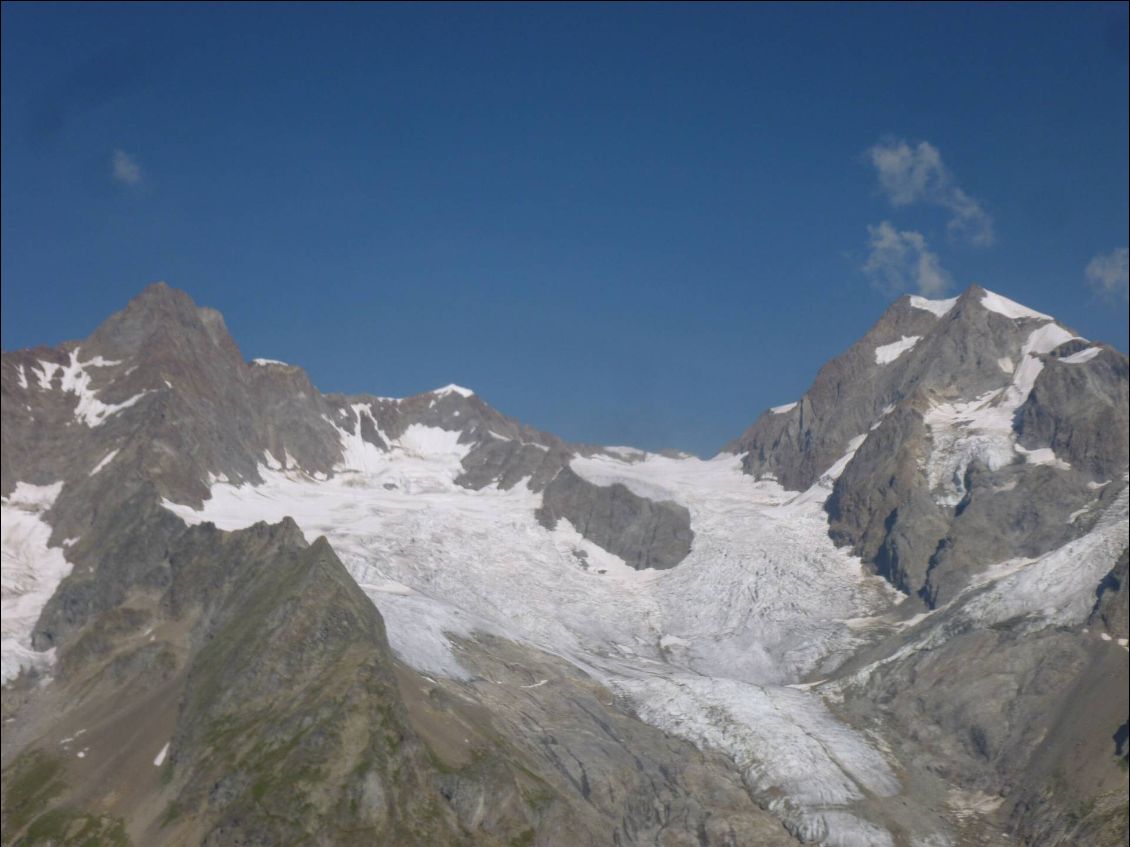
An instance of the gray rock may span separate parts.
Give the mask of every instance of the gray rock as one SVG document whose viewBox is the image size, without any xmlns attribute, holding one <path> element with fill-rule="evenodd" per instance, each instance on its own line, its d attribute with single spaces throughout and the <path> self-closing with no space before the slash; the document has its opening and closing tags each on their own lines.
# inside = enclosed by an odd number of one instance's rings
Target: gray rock
<svg viewBox="0 0 1130 847">
<path fill-rule="evenodd" d="M 955 483 L 962 498 L 953 504 L 933 490 L 926 470 L 936 445 L 924 418 L 934 403 L 969 401 L 1005 387 L 1031 333 L 1049 322 L 1031 317 L 1012 319 L 983 306 L 984 290 L 973 286 L 940 318 L 910 305 L 908 297 L 896 302 L 861 340 L 825 366 L 795 408 L 783 414 L 766 413 L 727 450 L 741 454 L 746 471 L 755 475 L 776 477 L 788 488 L 805 489 L 846 452 L 853 437 L 867 436 L 835 483 L 827 504 L 833 540 L 849 547 L 897 587 L 934 605 L 954 597 L 983 567 L 1006 558 L 1040 555 L 1085 532 L 1106 496 L 1092 485 L 1121 478 L 1127 463 L 1127 358 L 1107 346 L 1087 362 L 1066 364 L 1062 359 L 1089 346 L 1082 338 L 1070 341 L 1042 357 L 1043 367 L 1028 397 L 1015 414 L 1016 443 L 1029 450 L 1050 448 L 1062 465 L 1024 463 L 1019 455 L 1003 468 L 990 468 L 973 458 Z M 921 336 L 914 346 L 886 364 L 876 361 L 875 348 L 909 336 Z"/>
<path fill-rule="evenodd" d="M 1088 621 L 1088 626 L 1099 630 L 1117 639 L 1130 639 L 1130 611 L 1128 611 L 1128 597 L 1130 593 L 1130 573 L 1128 573 L 1128 551 L 1124 549 L 1117 563 L 1100 583 L 1096 591 L 1096 600 L 1095 607 Z"/>
<path fill-rule="evenodd" d="M 565 518 L 587 539 L 621 558 L 636 570 L 648 568 L 665 569 L 674 567 L 689 554 L 694 536 L 690 523 L 690 515 L 685 507 L 672 502 L 656 502 L 637 495 L 621 484 L 601 487 L 581 478 L 567 467 L 545 488 L 542 507 L 537 512 L 538 521 L 548 528 L 553 528 L 561 518 Z"/>
<path fill-rule="evenodd" d="M 1030 449 L 1051 447 L 1059 458 L 1099 481 L 1117 479 L 1116 473 L 1127 466 L 1130 448 L 1130 398 L 1127 357 L 1105 345 L 1099 354 L 1084 363 L 1066 364 L 1061 360 L 1090 345 L 1075 341 L 1061 346 L 1048 356 L 1029 397 L 1017 413 L 1016 428 L 1020 443 Z"/>
</svg>

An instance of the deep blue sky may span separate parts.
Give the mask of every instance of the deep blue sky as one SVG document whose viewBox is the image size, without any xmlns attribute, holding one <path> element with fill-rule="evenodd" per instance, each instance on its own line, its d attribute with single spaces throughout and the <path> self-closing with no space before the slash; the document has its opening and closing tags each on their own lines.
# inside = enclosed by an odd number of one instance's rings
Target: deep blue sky
<svg viewBox="0 0 1130 847">
<path fill-rule="evenodd" d="M 4 4 L 2 65 L 2 330 L 5 350 L 84 336 L 150 281 L 163 279 L 223 312 L 244 353 L 301 363 L 322 390 L 403 395 L 451 382 L 469 385 L 497 408 L 569 439 L 712 452 L 767 407 L 797 398 L 821 364 L 867 330 L 897 293 L 866 272 L 871 228 L 889 220 L 895 233 L 919 233 L 954 293 L 973 281 L 1055 316 L 1087 335 L 1127 347 L 1125 282 L 1115 266 L 1107 296 L 1086 282 L 1087 263 L 1126 246 L 1128 225 L 1127 5 L 1003 6 L 282 6 L 42 6 Z M 894 206 L 868 151 L 900 142 L 916 157 L 932 150 L 945 165 L 918 202 Z M 993 229 L 991 247 L 946 232 L 963 196 Z"/>
</svg>

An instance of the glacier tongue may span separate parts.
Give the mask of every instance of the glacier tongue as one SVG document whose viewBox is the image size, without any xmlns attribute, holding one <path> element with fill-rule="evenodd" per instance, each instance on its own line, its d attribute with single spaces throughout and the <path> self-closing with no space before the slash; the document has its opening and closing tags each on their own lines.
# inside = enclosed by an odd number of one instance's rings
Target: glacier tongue
<svg viewBox="0 0 1130 847">
<path fill-rule="evenodd" d="M 225 530 L 292 516 L 310 539 L 326 534 L 352 575 L 383 612 L 393 650 L 421 673 L 466 678 L 449 636 L 471 637 L 485 631 L 562 655 L 632 700 L 646 720 L 690 740 L 727 751 L 740 763 L 752 788 L 777 796 L 777 812 L 798 833 L 830 843 L 890 843 L 889 836 L 852 812 L 852 805 L 866 795 L 883 796 L 898 792 L 898 784 L 883 756 L 861 735 L 834 720 L 814 692 L 788 686 L 858 649 L 862 637 L 844 621 L 886 610 L 899 597 L 884 580 L 864 574 L 859 561 L 832 546 L 819 502 L 789 504 L 792 493 L 742 474 L 739 458 L 727 455 L 708 461 L 643 454 L 573 459 L 573 471 L 599 486 L 620 482 L 639 495 L 686 505 L 697 536 L 690 555 L 676 569 L 637 571 L 582 537 L 565 519 L 548 531 L 533 517 L 542 497 L 521 484 L 511 489 L 467 490 L 454 483 L 464 451 L 454 433 L 421 427 L 382 452 L 341 430 L 350 469 L 324 481 L 287 468 L 261 468 L 264 485 L 240 486 L 216 480 L 202 511 L 166 502 L 166 506 L 189 522 L 212 521 Z"/>
</svg>

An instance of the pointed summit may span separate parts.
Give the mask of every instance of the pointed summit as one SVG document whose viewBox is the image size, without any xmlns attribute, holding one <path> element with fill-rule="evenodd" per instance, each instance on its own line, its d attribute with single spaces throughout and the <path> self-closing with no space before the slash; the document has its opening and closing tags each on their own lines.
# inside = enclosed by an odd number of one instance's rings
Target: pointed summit
<svg viewBox="0 0 1130 847">
<path fill-rule="evenodd" d="M 1041 340 L 1039 353 L 1047 353 L 1046 344 L 1071 338 L 1072 332 L 1053 323 L 1054 319 L 977 285 L 971 285 L 956 297 L 937 301 L 909 294 L 896 300 L 861 339 L 821 369 L 807 393 L 794 405 L 777 407 L 760 417 L 746 433 L 724 449 L 743 455 L 748 473 L 776 476 L 788 489 L 805 490 L 846 453 L 849 443 L 873 430 L 891 409 L 922 394 L 968 399 L 1005 387 L 1031 351 L 1030 335 L 1043 327 L 1048 338 Z"/>
<path fill-rule="evenodd" d="M 940 318 L 948 314 L 959 304 L 978 307 L 1014 320 L 1028 320 L 1053 321 L 1054 317 L 1040 312 L 976 284 L 971 284 L 958 296 L 946 299 L 930 299 L 917 295 L 906 295 L 905 302 L 911 307 L 931 313 Z M 895 305 L 904 302 L 902 298 Z"/>
<path fill-rule="evenodd" d="M 126 359 L 141 354 L 161 358 L 171 354 L 180 358 L 202 355 L 214 356 L 218 354 L 225 360 L 239 356 L 238 347 L 230 335 L 220 313 L 213 309 L 198 306 L 188 294 L 163 282 L 156 282 L 146 287 L 121 310 L 106 320 L 84 344 L 84 348 L 114 359 Z"/>
</svg>

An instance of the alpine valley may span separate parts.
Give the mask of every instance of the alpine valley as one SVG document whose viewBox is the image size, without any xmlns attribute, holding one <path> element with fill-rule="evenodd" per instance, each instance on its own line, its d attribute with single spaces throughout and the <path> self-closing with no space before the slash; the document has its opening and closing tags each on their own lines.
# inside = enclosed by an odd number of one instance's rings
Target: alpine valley
<svg viewBox="0 0 1130 847">
<path fill-rule="evenodd" d="M 1053 319 L 975 285 L 951 301 L 902 297 L 848 350 L 823 366 L 802 398 L 766 411 L 714 458 L 568 443 L 508 417 L 455 384 L 402 399 L 320 393 L 297 365 L 243 358 L 219 314 L 165 284 L 153 284 L 81 342 L 2 353 L 3 844 L 10 845 L 752 845 L 1123 845 L 1128 835 L 1128 360 L 1118 349 L 1082 338 Z"/>
</svg>

